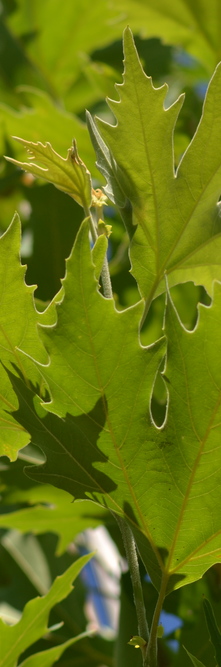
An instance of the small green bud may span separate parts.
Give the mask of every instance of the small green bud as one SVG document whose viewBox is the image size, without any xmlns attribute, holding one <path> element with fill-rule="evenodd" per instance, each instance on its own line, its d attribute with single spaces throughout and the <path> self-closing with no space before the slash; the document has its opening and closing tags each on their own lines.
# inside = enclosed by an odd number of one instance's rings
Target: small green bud
<svg viewBox="0 0 221 667">
<path fill-rule="evenodd" d="M 132 636 L 128 644 L 134 646 L 136 648 L 141 648 L 145 646 L 146 646 L 146 642 L 142 637 L 138 636 Z"/>
</svg>

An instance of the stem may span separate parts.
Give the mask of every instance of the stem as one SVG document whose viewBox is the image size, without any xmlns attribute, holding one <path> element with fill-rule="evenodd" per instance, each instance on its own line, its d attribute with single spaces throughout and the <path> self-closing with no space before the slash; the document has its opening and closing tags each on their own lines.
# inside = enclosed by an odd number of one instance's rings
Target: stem
<svg viewBox="0 0 221 667">
<path fill-rule="evenodd" d="M 84 210 L 86 219 L 87 218 L 89 218 L 90 230 L 93 242 L 94 243 L 95 243 L 98 237 L 95 221 L 94 221 L 92 213 L 86 204 L 85 203 Z"/>
<path fill-rule="evenodd" d="M 148 646 L 144 662 L 144 667 L 158 667 L 157 658 L 157 630 L 159 623 L 159 619 L 165 597 L 166 589 L 168 581 L 168 577 L 166 576 L 162 579 L 162 583 L 157 602 L 154 613 L 151 627 L 150 631 L 149 640 Z"/>
<path fill-rule="evenodd" d="M 101 275 L 103 290 L 104 296 L 107 298 L 112 299 L 113 297 L 112 288 L 109 270 L 107 257 L 105 254 Z"/>
<path fill-rule="evenodd" d="M 148 644 L 149 636 L 149 630 L 146 617 L 142 586 L 140 578 L 139 566 L 135 542 L 132 532 L 125 520 L 115 514 L 116 519 L 120 528 L 122 536 L 132 582 L 133 594 L 137 617 L 138 625 L 138 635 L 144 639 Z M 142 649 L 144 665 L 145 663 L 146 647 Z"/>
<path fill-rule="evenodd" d="M 112 287 L 111 283 L 108 262 L 107 257 L 105 254 L 101 275 L 103 289 L 103 293 L 105 298 L 111 299 L 113 298 Z M 90 230 L 93 242 L 94 243 L 95 243 L 98 237 L 97 229 L 96 224 L 94 220 L 93 215 L 90 209 L 85 204 L 84 208 L 85 216 L 89 218 L 90 226 Z"/>
</svg>

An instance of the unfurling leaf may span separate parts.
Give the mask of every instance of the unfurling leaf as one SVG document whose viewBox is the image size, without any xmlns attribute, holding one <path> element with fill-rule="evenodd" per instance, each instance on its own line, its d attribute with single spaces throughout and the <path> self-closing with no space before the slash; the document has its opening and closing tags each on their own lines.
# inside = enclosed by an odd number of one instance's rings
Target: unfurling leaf
<svg viewBox="0 0 221 667">
<path fill-rule="evenodd" d="M 49 142 L 43 143 L 39 142 L 35 143 L 17 137 L 13 137 L 27 149 L 28 155 L 30 162 L 27 163 L 16 160 L 14 158 L 6 157 L 7 160 L 38 177 L 39 177 L 53 184 L 59 189 L 68 194 L 80 205 L 86 210 L 90 207 L 92 194 L 91 191 L 91 178 L 90 173 L 85 165 L 78 155 L 76 142 L 74 139 L 72 147 L 68 149 L 67 157 L 63 158 L 54 150 Z M 32 161 L 35 160 L 40 163 L 40 166 Z"/>
</svg>

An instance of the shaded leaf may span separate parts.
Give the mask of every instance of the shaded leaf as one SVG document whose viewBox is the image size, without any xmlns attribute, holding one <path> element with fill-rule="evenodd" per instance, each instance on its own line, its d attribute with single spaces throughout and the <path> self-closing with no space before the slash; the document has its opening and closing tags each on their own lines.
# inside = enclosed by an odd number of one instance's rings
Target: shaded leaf
<svg viewBox="0 0 221 667">
<path fill-rule="evenodd" d="M 39 542 L 33 534 L 26 535 L 22 535 L 16 530 L 10 530 L 3 535 L 1 542 L 7 553 L 10 554 L 13 559 L 40 595 L 46 594 L 51 584 L 51 576 L 49 566 L 47 560 Z"/>
<path fill-rule="evenodd" d="M 73 142 L 72 148 L 69 148 L 66 159 L 56 153 L 49 142 L 43 144 L 40 142 L 34 143 L 14 136 L 14 138 L 26 148 L 28 153 L 29 163 L 23 163 L 7 156 L 7 160 L 27 171 L 52 183 L 58 188 L 75 199 L 75 201 L 86 209 L 91 206 L 91 179 L 90 174 L 86 167 L 80 158 L 77 151 L 76 141 Z M 33 160 L 37 160 L 43 167 L 34 163 Z"/>
<path fill-rule="evenodd" d="M 47 594 L 43 597 L 33 599 L 26 604 L 21 620 L 15 625 L 10 627 L 4 624 L 0 618 L 1 637 L 0 666 L 15 667 L 19 656 L 30 646 L 46 633 L 48 629 L 47 624 L 49 613 L 53 606 L 66 597 L 72 591 L 72 583 L 86 563 L 91 559 L 92 555 L 90 554 L 81 558 L 70 566 L 64 574 L 56 578 Z"/>
</svg>

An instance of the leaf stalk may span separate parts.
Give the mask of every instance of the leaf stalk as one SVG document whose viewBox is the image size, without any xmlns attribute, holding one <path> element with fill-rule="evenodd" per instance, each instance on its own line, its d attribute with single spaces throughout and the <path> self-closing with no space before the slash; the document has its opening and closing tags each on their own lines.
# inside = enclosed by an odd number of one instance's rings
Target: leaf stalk
<svg viewBox="0 0 221 667">
<path fill-rule="evenodd" d="M 150 632 L 148 645 L 146 654 L 144 662 L 144 667 L 158 667 L 157 654 L 157 646 L 158 628 L 160 615 L 165 597 L 166 590 L 168 581 L 168 577 L 166 574 L 162 581 L 161 588 L 159 594 L 154 613 L 151 627 Z"/>
<path fill-rule="evenodd" d="M 103 289 L 103 293 L 105 298 L 112 299 L 113 297 L 111 281 L 110 276 L 108 262 L 106 254 L 105 256 L 101 273 L 101 277 Z M 93 213 L 85 203 L 84 207 L 85 217 L 89 218 L 90 230 L 93 242 L 94 244 L 98 238 L 97 225 L 95 219 L 94 221 Z"/>
<path fill-rule="evenodd" d="M 140 577 L 139 566 L 135 541 L 131 529 L 124 519 L 115 514 L 115 517 L 121 531 L 123 541 L 132 582 L 133 594 L 137 617 L 138 627 L 138 635 L 144 639 L 146 643 L 141 649 L 143 658 L 143 666 L 147 665 L 145 661 L 146 657 L 147 647 L 149 639 L 149 630 L 146 616 L 146 612 L 144 603 L 142 586 Z"/>
</svg>

